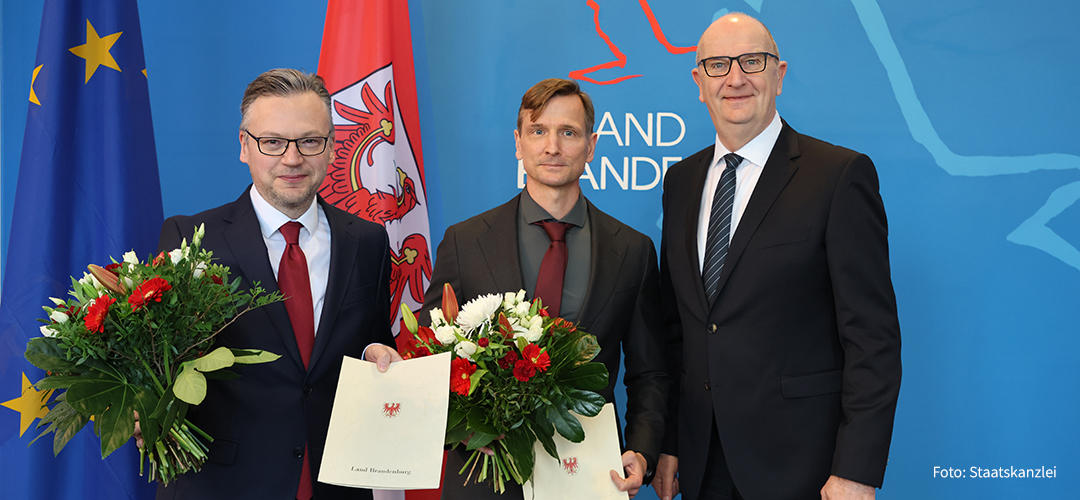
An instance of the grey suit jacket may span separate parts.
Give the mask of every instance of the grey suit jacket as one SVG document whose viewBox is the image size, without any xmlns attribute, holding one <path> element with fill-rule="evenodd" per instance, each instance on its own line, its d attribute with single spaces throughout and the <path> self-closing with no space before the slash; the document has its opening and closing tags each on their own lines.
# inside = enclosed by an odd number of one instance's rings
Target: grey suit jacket
<svg viewBox="0 0 1080 500">
<path fill-rule="evenodd" d="M 624 381 L 627 389 L 626 426 L 624 430 L 625 447 L 657 459 L 664 430 L 668 383 L 663 360 L 662 317 L 659 300 L 659 278 L 655 248 L 650 239 L 587 203 L 591 227 L 591 266 L 588 288 L 579 317 L 579 327 L 597 337 L 602 349 L 596 360 L 606 364 L 610 375 L 609 384 L 600 394 L 609 402 L 614 401 L 614 389 L 622 353 L 626 356 Z M 448 228 L 439 246 L 432 277 L 420 318 L 425 324 L 431 320 L 427 311 L 441 305 L 443 284 L 450 282 L 461 304 L 477 296 L 490 293 L 515 292 L 523 288 L 519 260 L 517 229 L 518 196 L 507 203 Z"/>
</svg>

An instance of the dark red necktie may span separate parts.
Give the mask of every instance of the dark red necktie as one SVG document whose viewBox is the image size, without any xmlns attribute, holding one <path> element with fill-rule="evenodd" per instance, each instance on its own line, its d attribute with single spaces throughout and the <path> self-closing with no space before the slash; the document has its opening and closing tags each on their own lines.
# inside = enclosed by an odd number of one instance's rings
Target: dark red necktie
<svg viewBox="0 0 1080 500">
<path fill-rule="evenodd" d="M 314 319 L 311 287 L 306 258 L 298 242 L 299 232 L 302 226 L 299 222 L 290 221 L 280 227 L 279 231 L 287 242 L 278 268 L 278 284 L 280 290 L 286 298 L 285 304 L 294 332 L 304 366 L 307 368 L 314 343 Z M 301 478 L 296 496 L 297 500 L 309 500 L 313 496 L 311 476 L 307 446 L 305 445 Z"/>
<path fill-rule="evenodd" d="M 555 221 L 542 221 L 533 223 L 543 228 L 551 241 L 541 263 L 534 296 L 540 298 L 551 316 L 559 316 L 564 279 L 568 256 L 568 251 L 564 236 L 571 224 Z"/>
</svg>

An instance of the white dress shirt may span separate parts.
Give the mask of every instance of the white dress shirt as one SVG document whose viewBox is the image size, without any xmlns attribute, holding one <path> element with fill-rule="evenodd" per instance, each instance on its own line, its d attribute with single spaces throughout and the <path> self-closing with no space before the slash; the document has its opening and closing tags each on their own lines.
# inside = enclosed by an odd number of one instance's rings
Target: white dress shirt
<svg viewBox="0 0 1080 500">
<path fill-rule="evenodd" d="M 733 236 L 768 159 L 782 129 L 782 124 L 778 111 L 768 126 L 757 136 L 737 151 L 733 152 L 744 158 L 736 170 L 736 187 L 731 218 L 729 238 Z M 699 225 L 697 233 L 697 243 L 699 259 L 699 268 L 704 268 L 706 242 L 714 195 L 726 162 L 723 157 L 730 152 L 721 142 L 717 135 L 714 150 L 714 156 L 709 168 L 702 194 L 702 201 L 699 214 Z"/>
<path fill-rule="evenodd" d="M 317 333 L 321 316 L 329 274 L 331 249 L 331 233 L 325 213 L 318 203 L 313 201 L 310 207 L 298 219 L 291 219 L 268 203 L 252 185 L 249 192 L 260 226 L 261 233 L 267 250 L 269 259 L 276 279 L 280 262 L 286 246 L 285 238 L 278 229 L 287 222 L 294 220 L 302 224 L 298 239 L 299 245 L 304 253 L 308 266 L 314 314 L 314 329 Z"/>
</svg>

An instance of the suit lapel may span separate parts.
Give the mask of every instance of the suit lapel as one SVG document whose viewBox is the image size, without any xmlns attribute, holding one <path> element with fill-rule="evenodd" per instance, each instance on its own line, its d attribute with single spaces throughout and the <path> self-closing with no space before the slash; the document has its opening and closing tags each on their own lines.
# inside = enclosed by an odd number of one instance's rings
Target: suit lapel
<svg viewBox="0 0 1080 500">
<path fill-rule="evenodd" d="M 688 187 L 689 191 L 683 194 L 688 200 L 687 211 L 683 225 L 685 229 L 684 242 L 686 249 L 686 256 L 692 270 L 692 277 L 693 286 L 703 311 L 709 310 L 708 301 L 701 273 L 701 258 L 698 252 L 698 241 L 697 237 L 702 199 L 709 168 L 713 160 L 715 145 L 707 148 L 703 152 L 700 162 L 694 166 L 695 170 L 691 174 L 692 184 Z"/>
<path fill-rule="evenodd" d="M 226 219 L 229 224 L 224 231 L 224 236 L 228 249 L 239 268 L 233 272 L 245 277 L 252 287 L 257 283 L 269 293 L 279 291 L 276 279 L 269 261 L 258 219 L 246 191 L 241 199 L 234 203 L 234 209 Z M 299 367 L 303 365 L 287 311 L 282 303 L 275 303 L 248 314 L 267 314 L 289 355 Z"/>
<path fill-rule="evenodd" d="M 487 229 L 478 233 L 476 245 L 480 249 L 494 285 L 491 289 L 500 292 L 515 292 L 523 288 L 523 280 L 521 276 L 517 232 L 517 213 L 520 195 L 492 211 L 484 221 L 487 225 Z"/>
<path fill-rule="evenodd" d="M 342 304 L 350 276 L 361 244 L 355 232 L 351 230 L 355 217 L 341 217 L 339 213 L 331 210 L 321 197 L 317 199 L 322 207 L 330 227 L 331 235 L 331 252 L 330 271 L 323 303 L 323 307 L 309 365 L 309 371 L 315 367 L 330 341 L 334 330 L 335 321 Z"/>
<path fill-rule="evenodd" d="M 591 250 L 590 271 L 587 289 L 578 318 L 578 324 L 592 325 L 610 297 L 622 268 L 626 253 L 626 244 L 619 236 L 619 227 L 611 222 L 606 214 L 600 211 L 586 199 L 589 215 Z"/>
<path fill-rule="evenodd" d="M 743 254 L 750 239 L 776 200 L 798 168 L 794 161 L 800 154 L 798 146 L 798 134 L 784 122 L 781 132 L 750 198 L 745 212 L 741 218 L 732 239 L 727 257 L 719 279 L 719 288 L 721 292 L 731 272 Z"/>
</svg>

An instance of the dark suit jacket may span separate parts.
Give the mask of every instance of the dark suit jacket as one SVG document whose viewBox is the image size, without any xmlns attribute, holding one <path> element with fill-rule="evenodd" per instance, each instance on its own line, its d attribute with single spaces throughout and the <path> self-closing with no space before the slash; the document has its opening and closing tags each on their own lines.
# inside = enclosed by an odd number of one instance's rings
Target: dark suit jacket
<svg viewBox="0 0 1080 500">
<path fill-rule="evenodd" d="M 361 359 L 364 347 L 376 342 L 394 346 L 389 327 L 389 247 L 385 229 L 328 205 L 319 198 L 331 229 L 331 261 L 325 300 L 308 370 L 304 368 L 284 303 L 277 303 L 246 313 L 217 337 L 217 346 L 263 349 L 282 356 L 268 364 L 239 365 L 231 369 L 242 376 L 230 381 L 210 380 L 205 402 L 190 409 L 187 418 L 213 437 L 208 460 L 201 472 L 181 476 L 174 484 L 159 488 L 157 498 L 213 499 L 294 499 L 302 468 L 301 453 L 307 443 L 313 480 L 317 479 L 343 355 Z M 190 239 L 196 225 L 206 224 L 202 247 L 212 251 L 216 262 L 229 267 L 233 278 L 240 276 L 242 290 L 257 282 L 270 293 L 278 289 L 250 196 L 246 191 L 237 201 L 195 215 L 170 217 L 163 225 L 158 248 L 165 251 L 178 247 L 182 238 Z M 371 498 L 371 491 L 336 487 L 315 481 L 315 499 Z"/>
<path fill-rule="evenodd" d="M 657 458 L 664 429 L 668 382 L 662 357 L 657 355 L 663 348 L 661 310 L 659 306 L 659 280 L 655 247 L 649 238 L 602 212 L 587 202 L 591 231 L 591 266 L 588 289 L 579 316 L 578 327 L 597 337 L 601 350 L 596 360 L 606 364 L 610 376 L 608 386 L 599 394 L 612 403 L 622 351 L 626 357 L 624 381 L 627 389 L 625 448 Z M 441 306 L 443 283 L 451 283 L 461 304 L 482 294 L 515 292 L 523 288 L 519 259 L 517 224 L 519 196 L 506 203 L 448 228 L 438 248 L 436 261 L 420 320 L 426 323 L 430 321 L 428 310 Z M 457 469 L 448 468 L 444 489 L 459 486 L 463 480 L 456 480 Z"/>
<path fill-rule="evenodd" d="M 665 179 L 661 266 L 665 314 L 671 341 L 670 358 L 680 390 L 674 396 L 665 451 L 679 455 L 680 485 L 687 499 L 695 499 L 702 482 L 714 418 L 733 480 L 746 499 L 816 499 L 830 474 L 880 487 L 885 469 L 901 375 L 899 328 L 889 266 L 886 219 L 874 166 L 867 156 L 799 134 L 785 123 L 734 235 L 720 278 L 720 295 L 710 308 L 703 287 L 696 241 L 701 195 L 714 147 L 709 147 L 671 167 Z"/>
</svg>

